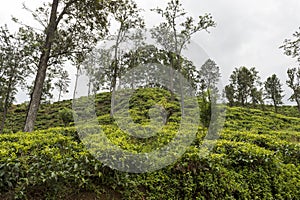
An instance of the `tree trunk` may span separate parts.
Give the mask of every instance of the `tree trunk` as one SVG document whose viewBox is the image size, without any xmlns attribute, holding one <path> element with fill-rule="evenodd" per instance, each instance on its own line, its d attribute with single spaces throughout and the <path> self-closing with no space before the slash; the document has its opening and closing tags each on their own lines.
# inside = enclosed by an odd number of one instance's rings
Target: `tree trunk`
<svg viewBox="0 0 300 200">
<path fill-rule="evenodd" d="M 112 118 L 114 114 L 115 100 L 115 96 L 116 86 L 118 75 L 119 70 L 118 67 L 118 49 L 120 44 L 121 38 L 121 34 L 123 27 L 123 23 L 121 23 L 118 33 L 118 34 L 115 46 L 114 59 L 115 62 L 113 66 L 112 82 L 111 85 L 112 94 L 111 101 L 111 108 L 110 115 Z"/>
<path fill-rule="evenodd" d="M 80 65 L 78 65 L 77 68 L 76 76 L 74 89 L 73 96 L 73 102 L 74 102 L 76 95 L 77 88 L 78 84 L 79 74 L 80 69 Z"/>
<path fill-rule="evenodd" d="M 170 69 L 169 74 L 170 88 L 169 88 L 171 92 L 171 101 L 174 101 L 175 100 L 174 91 L 174 71 L 175 69 L 173 56 L 171 53 L 171 65 Z"/>
<path fill-rule="evenodd" d="M 60 88 L 59 92 L 58 103 L 60 101 L 61 97 L 62 89 Z"/>
<path fill-rule="evenodd" d="M 111 90 L 112 88 L 112 91 L 111 96 L 112 94 L 111 101 L 111 107 L 110 116 L 113 117 L 114 113 L 115 101 L 115 97 L 116 85 L 116 81 L 117 77 L 116 76 L 116 71 L 113 76 L 112 85 Z"/>
<path fill-rule="evenodd" d="M 278 113 L 278 110 L 277 105 L 274 99 L 274 103 L 275 113 Z"/>
<path fill-rule="evenodd" d="M 180 90 L 181 106 L 181 111 L 182 117 L 185 116 L 185 107 L 184 96 L 183 92 L 184 94 L 184 89 L 182 77 L 183 75 L 182 71 L 181 67 L 182 68 L 180 60 L 178 61 L 177 61 L 179 65 L 178 66 L 178 70 L 181 74 L 180 75 L 180 81 L 179 79 L 180 85 Z M 181 57 L 177 58 L 180 59 L 180 58 Z"/>
<path fill-rule="evenodd" d="M 53 0 L 51 11 L 51 14 L 49 24 L 46 30 L 46 38 L 38 66 L 38 69 L 34 85 L 33 91 L 31 95 L 31 98 L 28 109 L 26 119 L 24 130 L 24 132 L 32 132 L 34 129 L 34 125 L 36 120 L 37 114 L 39 107 L 42 94 L 43 85 L 45 80 L 48 63 L 50 55 L 50 53 L 58 22 L 57 21 L 57 12 L 59 0 Z"/>
<path fill-rule="evenodd" d="M 88 97 L 90 97 L 91 91 L 91 78 L 89 76 L 88 85 Z"/>
<path fill-rule="evenodd" d="M 300 114 L 300 101 L 297 97 L 296 101 L 297 103 L 297 107 Z"/>
<path fill-rule="evenodd" d="M 0 129 L 0 133 L 3 133 L 5 123 L 8 109 L 8 104 L 6 102 L 8 101 L 6 100 L 3 113 L 2 116 L 1 124 Z"/>
<path fill-rule="evenodd" d="M 15 80 L 16 79 L 11 76 L 8 83 L 8 86 L 6 95 L 4 105 L 2 117 L 0 128 L 0 133 L 3 133 L 4 128 L 7 115 L 8 109 L 10 103 L 9 101 L 12 90 L 12 85 Z M 12 70 L 13 75 L 15 72 L 15 66 Z"/>
<path fill-rule="evenodd" d="M 5 100 L 4 107 L 2 117 L 0 129 L 0 133 L 3 133 L 4 128 L 7 115 L 9 103 L 9 99 L 10 95 L 11 86 L 10 84 L 8 90 Z"/>
<path fill-rule="evenodd" d="M 7 114 L 7 108 L 5 105 L 4 110 L 2 116 L 1 124 L 0 129 L 0 133 L 3 133 L 5 123 Z"/>
</svg>

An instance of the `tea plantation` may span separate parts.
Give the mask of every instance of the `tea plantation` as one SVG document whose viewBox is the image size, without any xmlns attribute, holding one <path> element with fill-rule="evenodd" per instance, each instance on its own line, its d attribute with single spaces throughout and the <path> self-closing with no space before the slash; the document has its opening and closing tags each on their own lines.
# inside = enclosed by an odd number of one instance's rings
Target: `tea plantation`
<svg viewBox="0 0 300 200">
<path fill-rule="evenodd" d="M 211 152 L 206 156 L 201 156 L 204 150 L 200 148 L 207 130 L 199 125 L 196 138 L 181 158 L 174 163 L 160 170 L 152 172 L 139 174 L 122 172 L 110 168 L 94 158 L 82 143 L 72 122 L 63 121 L 60 117 L 66 110 L 71 108 L 71 100 L 41 106 L 35 133 L 20 133 L 25 113 L 25 105 L 18 105 L 13 107 L 8 119 L 5 134 L 0 134 L 0 199 L 150 199 L 238 199 L 300 199 L 300 121 L 293 107 L 281 107 L 280 114 L 276 114 L 267 107 L 265 111 L 259 109 L 241 108 L 237 107 L 227 108 L 224 126 Z M 158 99 L 160 103 L 164 97 L 164 106 L 170 115 L 169 120 L 163 129 L 159 130 L 157 136 L 144 140 L 136 139 L 123 132 L 109 115 L 110 95 L 106 93 L 98 94 L 95 99 L 95 104 L 98 120 L 107 137 L 114 144 L 128 151 L 137 153 L 142 152 L 148 152 L 161 147 L 171 141 L 176 135 L 176 130 L 179 126 L 180 113 L 179 102 L 170 100 L 170 96 L 163 91 L 155 90 L 141 90 L 132 97 L 130 104 L 130 112 L 136 123 L 147 124 L 149 116 L 145 111 L 155 104 L 151 99 Z M 100 143 L 99 148 L 105 148 Z"/>
</svg>

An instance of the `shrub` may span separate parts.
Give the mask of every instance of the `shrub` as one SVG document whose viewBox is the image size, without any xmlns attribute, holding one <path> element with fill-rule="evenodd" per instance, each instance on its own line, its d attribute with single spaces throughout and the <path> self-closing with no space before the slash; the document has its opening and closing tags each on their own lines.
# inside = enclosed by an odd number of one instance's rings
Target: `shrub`
<svg viewBox="0 0 300 200">
<path fill-rule="evenodd" d="M 73 112 L 72 110 L 67 108 L 63 108 L 62 110 L 59 110 L 59 116 L 60 118 L 63 122 L 65 127 L 69 125 L 72 121 L 73 123 Z"/>
<path fill-rule="evenodd" d="M 233 132 L 231 138 L 229 130 L 223 132 L 221 140 L 217 141 L 212 153 L 205 157 L 200 157 L 201 150 L 197 147 L 200 142 L 196 143 L 187 150 L 183 157 L 170 166 L 154 172 L 142 174 L 133 174 L 116 171 L 104 166 L 91 155 L 80 142 L 75 128 L 58 128 L 30 133 L 0 134 L 0 190 L 2 195 L 13 194 L 15 198 L 28 199 L 35 197 L 40 199 L 49 198 L 63 199 L 80 191 L 92 191 L 96 193 L 108 193 L 113 190 L 118 192 L 124 199 L 296 199 L 300 197 L 300 174 L 299 155 L 299 148 L 289 148 L 288 160 L 286 155 L 278 152 L 277 148 L 283 150 L 282 143 L 275 135 L 257 135 L 246 132 L 242 133 Z M 167 141 L 173 137 L 176 132 L 171 130 L 173 126 L 166 128 L 159 136 L 160 140 L 153 139 L 148 141 L 148 145 L 144 146 L 137 141 L 132 140 L 118 129 L 115 125 L 106 125 L 102 128 L 113 143 L 131 151 L 148 151 L 158 147 L 161 141 Z M 200 132 L 198 139 L 203 137 Z"/>
</svg>

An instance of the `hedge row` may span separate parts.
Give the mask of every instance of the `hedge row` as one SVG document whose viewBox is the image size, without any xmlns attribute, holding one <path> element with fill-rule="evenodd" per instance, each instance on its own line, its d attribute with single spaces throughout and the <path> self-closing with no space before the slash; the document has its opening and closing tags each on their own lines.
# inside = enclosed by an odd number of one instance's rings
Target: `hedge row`
<svg viewBox="0 0 300 200">
<path fill-rule="evenodd" d="M 221 139 L 217 141 L 212 152 L 206 157 L 200 156 L 203 151 L 199 148 L 203 132 L 199 131 L 197 140 L 176 163 L 157 171 L 143 174 L 134 174 L 122 172 L 108 168 L 102 164 L 90 154 L 80 142 L 75 128 L 57 128 L 44 131 L 37 131 L 33 133 L 0 134 L 0 184 L 1 198 L 32 199 L 63 199 L 82 191 L 90 191 L 100 195 L 106 195 L 108 199 L 111 192 L 118 193 L 120 199 L 300 199 L 300 191 L 299 143 L 295 143 L 283 139 L 281 140 L 274 134 L 266 134 L 260 135 L 248 132 L 231 132 L 227 129 L 221 134 Z M 132 151 L 143 150 L 137 141 L 132 141 L 116 129 L 115 125 L 106 125 L 105 129 L 111 141 Z M 158 143 L 152 140 L 145 149 L 156 148 Z M 163 140 L 177 133 L 170 130 L 167 137 L 162 136 Z"/>
</svg>

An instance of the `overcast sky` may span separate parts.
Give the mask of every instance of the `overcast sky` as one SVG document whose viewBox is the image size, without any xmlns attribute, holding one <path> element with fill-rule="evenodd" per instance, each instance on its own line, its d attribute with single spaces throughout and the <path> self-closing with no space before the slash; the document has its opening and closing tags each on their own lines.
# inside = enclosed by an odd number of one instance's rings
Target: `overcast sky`
<svg viewBox="0 0 300 200">
<path fill-rule="evenodd" d="M 282 49 L 278 49 L 283 43 L 284 39 L 290 38 L 300 25 L 300 0 L 290 0 L 286 1 L 282 0 L 183 0 L 182 2 L 189 15 L 196 17 L 205 13 L 210 13 L 217 24 L 216 28 L 210 29 L 210 33 L 205 32 L 197 33 L 193 38 L 193 42 L 197 44 L 217 63 L 221 70 L 223 85 L 227 84 L 229 76 L 235 67 L 245 66 L 248 67 L 254 67 L 258 70 L 263 81 L 269 76 L 274 73 L 278 75 L 284 85 L 287 94 L 285 100 L 290 96 L 290 89 L 286 87 L 285 82 L 287 78 L 286 72 L 288 68 L 298 66 L 295 60 L 284 55 Z M 39 0 L 11 0 L 2 2 L 0 9 L 0 25 L 8 24 L 10 28 L 14 29 L 15 25 L 10 20 L 12 14 L 28 24 L 32 24 L 32 18 L 22 8 L 22 2 L 26 2 L 30 8 L 34 8 L 42 2 Z M 150 28 L 160 22 L 160 17 L 148 10 L 151 8 L 158 7 L 165 7 L 167 1 L 161 0 L 137 0 L 138 5 L 146 11 L 144 13 L 147 26 Z M 24 100 L 24 94 L 20 94 L 17 99 L 19 103 Z M 71 97 L 71 93 L 63 97 L 67 99 Z M 74 77 L 74 70 L 69 74 Z"/>
</svg>

